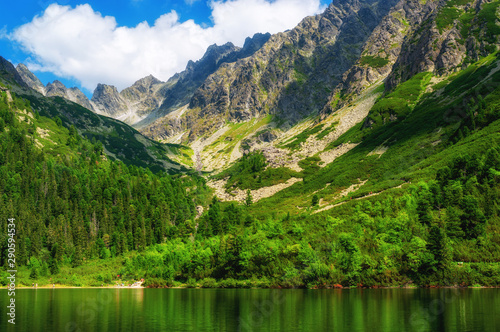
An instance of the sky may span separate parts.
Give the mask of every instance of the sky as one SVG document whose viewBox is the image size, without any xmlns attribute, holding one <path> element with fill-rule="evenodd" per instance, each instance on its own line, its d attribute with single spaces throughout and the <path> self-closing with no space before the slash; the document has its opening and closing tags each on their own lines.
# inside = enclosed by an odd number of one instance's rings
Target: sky
<svg viewBox="0 0 500 332">
<path fill-rule="evenodd" d="M 211 44 L 221 45 L 230 42 L 241 47 L 246 37 L 252 36 L 256 33 L 275 33 L 295 27 L 304 17 L 321 13 L 331 0 L 105 0 L 76 1 L 72 0 L 23 0 L 4 3 L 0 12 L 0 55 L 15 64 L 23 63 L 40 78 L 44 85 L 57 79 L 69 87 L 77 86 L 89 97 L 98 83 L 111 84 L 122 90 L 141 78 L 151 74 L 164 82 L 178 72 L 184 70 L 188 61 L 200 59 Z"/>
</svg>

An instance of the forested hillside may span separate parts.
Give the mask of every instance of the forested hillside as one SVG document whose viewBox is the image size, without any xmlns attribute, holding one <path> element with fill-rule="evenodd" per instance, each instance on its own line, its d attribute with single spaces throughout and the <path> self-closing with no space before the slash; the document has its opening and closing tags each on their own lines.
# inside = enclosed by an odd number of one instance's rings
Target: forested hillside
<svg viewBox="0 0 500 332">
<path fill-rule="evenodd" d="M 173 177 L 161 172 L 156 174 L 147 169 L 126 165 L 119 161 L 110 161 L 103 152 L 102 143 L 83 139 L 72 125 L 67 129 L 57 117 L 53 120 L 32 111 L 29 101 L 17 97 L 3 87 L 0 100 L 0 210 L 3 219 L 16 218 L 16 228 L 18 232 L 16 258 L 19 265 L 31 265 L 34 277 L 40 273 L 44 276 L 57 273 L 62 265 L 78 266 L 88 259 L 114 257 L 130 250 L 141 250 L 155 243 L 161 243 L 166 236 L 172 236 L 182 230 L 186 221 L 196 216 L 196 208 L 206 191 L 203 178 L 180 176 Z M 6 224 L 2 222 L 1 239 L 1 265 L 7 264 L 7 237 Z"/>
<path fill-rule="evenodd" d="M 311 207 L 296 215 L 269 208 L 266 202 L 253 204 L 250 197 L 246 205 L 219 202 L 215 197 L 211 200 L 202 178 L 190 176 L 171 176 L 107 160 L 99 143 L 92 143 L 78 135 L 73 127 L 65 128 L 61 123 L 39 115 L 31 110 L 29 102 L 16 97 L 10 102 L 7 92 L 3 90 L 1 101 L 1 212 L 4 219 L 15 216 L 18 234 L 17 258 L 23 282 L 53 282 L 76 285 L 95 285 L 145 277 L 150 286 L 177 285 L 212 287 L 319 287 L 401 285 L 407 284 L 426 285 L 499 285 L 500 229 L 499 211 L 500 149 L 497 144 L 499 128 L 497 99 L 491 96 L 478 103 L 478 116 L 484 112 L 484 121 L 465 120 L 457 130 L 468 132 L 467 137 L 452 135 L 444 150 L 451 154 L 442 160 L 451 160 L 440 167 L 430 181 L 416 183 L 359 201 L 349 201 L 332 212 L 315 214 L 314 198 L 305 191 L 300 195 L 309 197 Z M 262 158 L 257 156 L 250 158 L 239 174 L 250 174 L 262 171 Z M 209 211 L 197 220 L 196 205 L 209 205 Z M 478 154 L 462 154 L 468 142 L 476 146 Z M 7 240 L 4 236 L 1 263 L 6 264 Z M 489 145 L 480 153 L 485 139 Z"/>
<path fill-rule="evenodd" d="M 387 2 L 365 0 L 361 1 L 333 1 L 325 15 L 305 19 L 297 29 L 271 37 L 254 55 L 217 67 L 197 93 L 196 113 L 185 107 L 169 113 L 168 122 L 193 128 L 196 135 L 177 133 L 169 138 L 190 144 L 190 148 L 153 142 L 119 121 L 102 117 L 61 98 L 44 99 L 29 91 L 6 62 L 0 77 L 10 75 L 13 85 L 0 88 L 0 213 L 3 220 L 16 217 L 18 274 L 22 284 L 107 285 L 145 278 L 149 287 L 306 287 L 313 288 L 403 286 L 500 286 L 500 100 L 499 1 L 468 0 L 432 1 L 406 0 Z M 252 77 L 260 71 L 272 73 L 269 80 L 276 89 L 260 89 L 258 79 L 252 92 L 237 87 L 247 86 L 248 78 L 229 85 L 227 77 Z M 348 59 L 341 73 L 327 70 L 335 49 Z M 8 238 L 4 223 L 0 225 L 0 264 L 6 266 Z M 343 43 L 328 33 L 336 29 L 329 21 L 346 30 L 351 43 Z M 368 28 L 371 36 L 361 35 L 362 17 L 375 11 L 377 16 Z M 266 108 L 261 93 L 281 108 L 278 113 Z M 256 60 L 255 54 L 273 54 L 274 47 L 282 53 L 266 57 L 267 66 Z M 261 109 L 251 107 L 235 96 L 242 93 Z M 301 103 L 292 102 L 306 93 L 309 97 Z M 292 44 L 275 42 L 293 36 Z M 308 71 L 301 59 L 313 61 Z M 321 50 L 310 40 L 320 38 Z M 170 157 L 183 161 L 184 167 L 177 165 Z M 302 46 L 316 51 L 304 54 Z"/>
</svg>

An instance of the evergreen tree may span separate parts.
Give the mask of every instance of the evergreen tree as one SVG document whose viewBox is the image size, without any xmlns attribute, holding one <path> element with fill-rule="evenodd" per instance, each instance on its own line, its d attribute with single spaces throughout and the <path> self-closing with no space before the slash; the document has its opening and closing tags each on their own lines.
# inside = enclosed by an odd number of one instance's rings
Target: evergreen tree
<svg viewBox="0 0 500 332">
<path fill-rule="evenodd" d="M 480 236 L 484 233 L 484 226 L 486 222 L 486 218 L 482 212 L 479 208 L 477 199 L 473 195 L 468 195 L 464 197 L 462 204 L 463 214 L 461 219 L 462 223 L 461 225 L 467 239 L 474 239 Z"/>
<path fill-rule="evenodd" d="M 319 201 L 319 196 L 316 194 L 315 193 L 312 197 L 312 199 L 311 203 L 313 207 L 318 205 Z"/>
<path fill-rule="evenodd" d="M 222 227 L 221 223 L 222 219 L 220 208 L 220 205 L 218 199 L 214 196 L 208 212 L 208 222 L 210 226 L 211 231 L 215 234 L 220 234 L 222 231 Z"/>
<path fill-rule="evenodd" d="M 453 238 L 461 238 L 465 235 L 461 227 L 461 225 L 460 210 L 453 206 L 451 206 L 447 208 L 446 213 L 446 233 L 448 237 Z"/>
<path fill-rule="evenodd" d="M 247 207 L 253 204 L 253 198 L 251 194 L 251 190 L 249 189 L 247 189 L 246 193 L 245 204 Z"/>
<path fill-rule="evenodd" d="M 427 248 L 434 257 L 434 269 L 437 270 L 443 269 L 448 263 L 449 254 L 448 251 L 446 234 L 444 230 L 440 227 L 436 225 L 433 225 L 430 230 L 429 233 Z"/>
<path fill-rule="evenodd" d="M 31 269 L 30 278 L 31 279 L 35 280 L 38 279 L 39 275 L 38 270 L 36 267 L 32 267 Z"/>
</svg>

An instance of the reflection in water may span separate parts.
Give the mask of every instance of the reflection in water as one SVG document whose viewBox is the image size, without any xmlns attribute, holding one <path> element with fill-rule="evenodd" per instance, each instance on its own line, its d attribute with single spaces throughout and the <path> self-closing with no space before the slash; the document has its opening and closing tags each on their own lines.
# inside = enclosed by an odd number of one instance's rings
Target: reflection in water
<svg viewBox="0 0 500 332">
<path fill-rule="evenodd" d="M 500 331 L 500 318 L 497 314 L 500 303 L 500 289 L 410 289 L 346 290 L 238 290 L 216 289 L 24 289 L 16 291 L 16 327 L 8 326 L 6 314 L 0 315 L 0 331 L 208 331 L 417 331 Z M 5 309 L 8 300 L 7 291 L 2 289 L 0 293 L 0 306 Z"/>
</svg>

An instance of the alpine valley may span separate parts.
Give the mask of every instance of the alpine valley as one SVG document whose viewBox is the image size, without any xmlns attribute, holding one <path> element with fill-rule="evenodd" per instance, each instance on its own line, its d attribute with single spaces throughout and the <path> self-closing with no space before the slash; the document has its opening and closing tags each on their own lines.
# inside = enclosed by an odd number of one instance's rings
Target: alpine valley
<svg viewBox="0 0 500 332">
<path fill-rule="evenodd" d="M 120 92 L 113 86 L 99 83 L 90 100 L 78 88 L 68 88 L 58 81 L 45 85 L 23 64 L 15 66 L 0 56 L 0 215 L 3 221 L 16 216 L 18 280 L 21 284 L 108 285 L 144 278 L 146 287 L 260 287 L 309 288 L 403 286 L 500 286 L 500 0 L 334 0 L 322 14 L 306 18 L 293 29 L 276 34 L 257 34 L 246 39 L 243 48 L 230 44 L 210 46 L 202 58 L 188 63 L 186 69 L 164 82 L 150 75 Z M 7 223 L 0 224 L 0 265 L 7 267 L 8 249 Z M 0 279 L 6 285 L 5 268 Z"/>
</svg>

